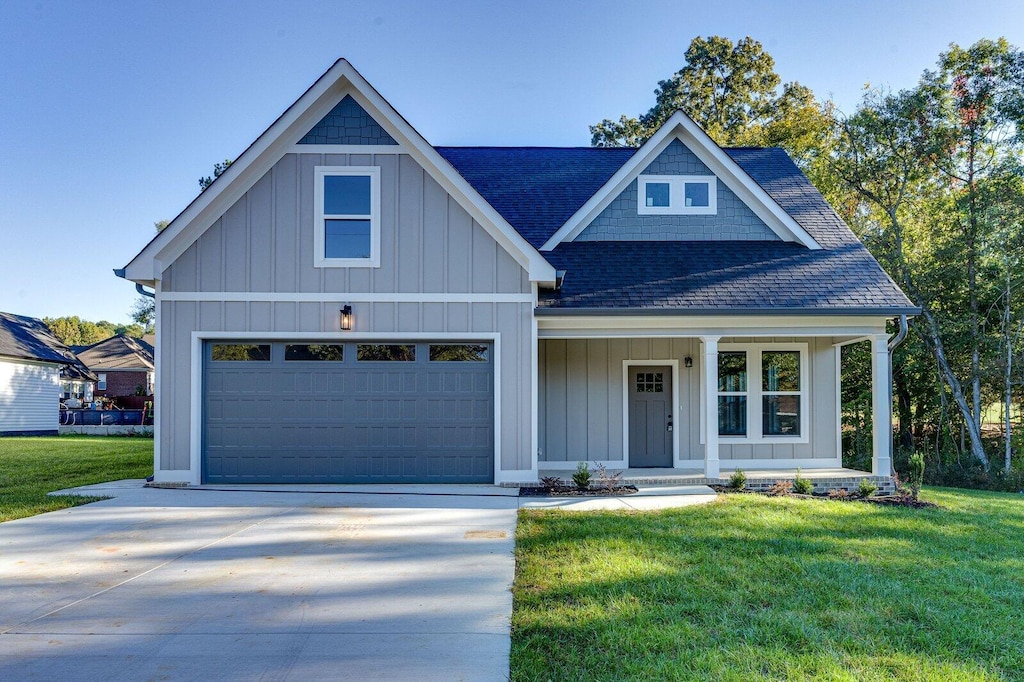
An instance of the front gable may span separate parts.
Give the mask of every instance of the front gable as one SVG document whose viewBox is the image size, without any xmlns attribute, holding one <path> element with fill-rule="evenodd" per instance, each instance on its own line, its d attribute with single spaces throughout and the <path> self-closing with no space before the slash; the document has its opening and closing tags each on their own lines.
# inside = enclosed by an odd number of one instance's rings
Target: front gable
<svg viewBox="0 0 1024 682">
<path fill-rule="evenodd" d="M 726 183 L 719 180 L 708 166 L 676 137 L 652 162 L 575 237 L 574 241 L 649 241 L 654 240 L 677 241 L 715 241 L 724 240 L 779 241 L 780 237 L 748 206 L 744 203 Z M 690 214 L 648 212 L 644 215 L 639 214 L 645 203 L 641 201 L 640 184 L 646 179 L 684 182 L 686 178 L 714 179 L 714 196 L 709 198 L 712 210 Z"/>
<path fill-rule="evenodd" d="M 357 103 L 349 93 L 305 135 L 299 140 L 298 144 L 370 145 L 398 145 L 393 137 Z"/>
</svg>

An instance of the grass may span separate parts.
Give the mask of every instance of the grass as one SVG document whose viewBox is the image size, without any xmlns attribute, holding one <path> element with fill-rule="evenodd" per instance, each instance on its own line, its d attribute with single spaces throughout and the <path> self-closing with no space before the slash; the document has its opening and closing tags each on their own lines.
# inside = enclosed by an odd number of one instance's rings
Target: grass
<svg viewBox="0 0 1024 682">
<path fill-rule="evenodd" d="M 511 665 L 513 680 L 1023 680 L 1024 674 L 1024 495 L 928 488 L 921 496 L 943 506 L 939 509 L 914 510 L 862 504 L 734 494 L 709 505 L 651 514 L 522 511 L 517 536 Z"/>
<path fill-rule="evenodd" d="M 144 478 L 153 472 L 153 440 L 148 438 L 127 437 L 71 436 L 52 437 L 0 438 L 0 522 L 92 502 L 104 498 L 79 496 L 48 497 L 47 492 L 83 485 L 128 478 Z"/>
</svg>

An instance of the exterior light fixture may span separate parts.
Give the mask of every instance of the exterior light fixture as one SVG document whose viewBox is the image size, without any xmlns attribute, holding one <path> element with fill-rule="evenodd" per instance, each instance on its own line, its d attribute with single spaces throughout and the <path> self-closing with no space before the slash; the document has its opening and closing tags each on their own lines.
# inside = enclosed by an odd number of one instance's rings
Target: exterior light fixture
<svg viewBox="0 0 1024 682">
<path fill-rule="evenodd" d="M 344 331 L 351 331 L 353 328 L 353 316 L 352 307 L 349 305 L 345 305 L 340 312 L 340 329 Z"/>
<path fill-rule="evenodd" d="M 684 366 L 687 368 L 692 368 L 693 364 L 693 360 L 691 356 L 686 356 L 684 359 Z"/>
</svg>

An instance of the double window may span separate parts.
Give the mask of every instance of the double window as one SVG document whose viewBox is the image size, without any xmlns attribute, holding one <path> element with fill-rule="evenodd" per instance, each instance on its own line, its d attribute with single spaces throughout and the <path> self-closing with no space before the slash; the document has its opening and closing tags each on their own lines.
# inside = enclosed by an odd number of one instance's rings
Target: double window
<svg viewBox="0 0 1024 682">
<path fill-rule="evenodd" d="M 315 265 L 319 267 L 377 267 L 380 261 L 380 167 L 347 166 L 343 167 L 317 166 L 315 170 L 315 221 L 314 225 Z"/>
<path fill-rule="evenodd" d="M 651 175 L 640 175 L 638 179 L 638 203 L 637 210 L 639 215 L 713 215 L 717 213 L 717 180 L 715 176 Z"/>
<path fill-rule="evenodd" d="M 800 442 L 807 438 L 806 380 L 806 347 L 799 344 L 773 344 L 758 346 L 730 345 L 721 346 L 718 356 L 718 374 L 717 401 L 719 432 L 720 436 L 752 441 Z"/>
</svg>

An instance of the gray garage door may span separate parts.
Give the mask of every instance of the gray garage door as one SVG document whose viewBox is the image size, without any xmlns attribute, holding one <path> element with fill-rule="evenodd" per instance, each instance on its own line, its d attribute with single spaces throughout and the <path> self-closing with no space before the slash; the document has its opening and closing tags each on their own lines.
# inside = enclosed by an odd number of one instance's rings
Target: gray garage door
<svg viewBox="0 0 1024 682">
<path fill-rule="evenodd" d="M 203 480 L 209 483 L 311 483 L 412 482 L 444 483 L 493 482 L 494 462 L 493 348 L 487 343 L 383 343 L 250 342 L 207 342 L 204 347 Z"/>
</svg>

